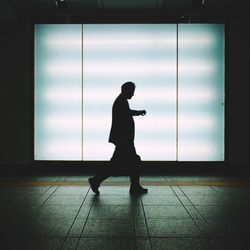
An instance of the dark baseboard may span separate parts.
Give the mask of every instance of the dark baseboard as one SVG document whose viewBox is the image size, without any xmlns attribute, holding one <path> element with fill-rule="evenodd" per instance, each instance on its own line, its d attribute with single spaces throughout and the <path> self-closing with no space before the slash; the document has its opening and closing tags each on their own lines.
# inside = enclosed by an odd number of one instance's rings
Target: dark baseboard
<svg viewBox="0 0 250 250">
<path fill-rule="evenodd" d="M 230 165 L 223 162 L 142 162 L 141 175 L 164 175 L 197 176 L 201 175 L 218 176 L 246 177 L 250 177 L 250 167 L 247 165 Z M 109 166 L 109 162 L 85 162 L 81 163 L 77 162 L 36 162 L 27 165 L 19 164 L 10 164 L 0 165 L 1 172 L 0 176 L 10 175 L 14 176 L 49 175 L 91 175 L 104 170 Z"/>
</svg>

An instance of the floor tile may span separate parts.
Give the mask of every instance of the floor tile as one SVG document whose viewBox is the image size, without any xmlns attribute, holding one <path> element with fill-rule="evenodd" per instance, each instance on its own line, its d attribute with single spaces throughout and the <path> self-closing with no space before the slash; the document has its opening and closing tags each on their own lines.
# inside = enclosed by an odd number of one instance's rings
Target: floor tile
<svg viewBox="0 0 250 250">
<path fill-rule="evenodd" d="M 77 246 L 79 239 L 78 237 L 70 237 L 66 238 L 62 247 L 61 250 L 75 250 Z"/>
<path fill-rule="evenodd" d="M 136 243 L 134 238 L 112 238 L 112 240 L 109 238 L 81 238 L 78 245 L 77 249 L 82 250 L 95 250 L 99 249 L 106 250 L 136 250 Z"/>
<path fill-rule="evenodd" d="M 92 176 L 80 175 L 76 175 L 74 176 L 70 176 L 66 177 L 66 179 L 65 180 L 70 182 L 71 181 L 75 181 L 79 182 L 80 181 L 87 182 L 89 177 L 90 177 Z"/>
<path fill-rule="evenodd" d="M 82 233 L 84 227 L 86 223 L 86 218 L 82 218 L 80 219 L 76 219 L 73 224 L 71 228 L 70 229 L 69 234 L 68 232 L 68 237 L 80 237 Z"/>
<path fill-rule="evenodd" d="M 172 191 L 171 187 L 167 186 L 144 186 L 149 189 L 148 190 L 149 193 L 155 195 L 153 194 L 158 195 L 174 195 L 175 197 L 175 194 L 173 190 Z"/>
<path fill-rule="evenodd" d="M 211 196 L 213 195 L 208 196 L 198 195 L 187 195 L 188 199 L 190 200 L 193 205 L 223 205 L 227 203 L 228 201 L 223 197 L 217 195 Z"/>
<path fill-rule="evenodd" d="M 23 237 L 13 236 L 10 238 L 0 239 L 1 241 L 1 249 L 12 250 L 20 249 L 31 250 L 35 250 L 33 249 L 40 250 L 48 250 L 52 249 L 59 250 L 61 247 L 63 243 L 64 239 L 63 237 Z"/>
<path fill-rule="evenodd" d="M 171 182 L 175 180 L 170 176 L 163 176 L 166 182 Z"/>
<path fill-rule="evenodd" d="M 59 195 L 52 195 L 54 196 L 50 196 L 48 199 L 44 204 L 47 205 L 81 205 L 83 201 L 84 197 L 81 195 L 63 195 L 65 196 Z"/>
<path fill-rule="evenodd" d="M 206 221 L 210 228 L 210 232 L 209 229 L 206 233 L 209 235 L 217 236 L 222 237 L 227 237 L 231 236 L 236 237 L 250 237 L 249 222 L 249 221 L 244 220 L 240 220 L 236 218 L 227 219 L 209 218 L 211 219 L 206 219 Z"/>
<path fill-rule="evenodd" d="M 211 250 L 210 246 L 205 239 L 201 238 L 153 238 L 151 239 L 152 243 L 152 249 L 155 250 L 167 250 L 165 249 L 172 250 L 190 250 L 188 249 L 197 250 Z"/>
<path fill-rule="evenodd" d="M 237 187 L 221 186 L 214 186 L 213 189 L 220 194 L 224 195 L 239 196 L 245 195 L 249 195 L 250 192 L 249 187 Z"/>
<path fill-rule="evenodd" d="M 78 205 L 64 205 L 66 206 L 60 205 L 50 205 L 46 206 L 42 206 L 35 212 L 35 216 L 45 218 L 75 218 L 80 208 L 80 206 Z"/>
<path fill-rule="evenodd" d="M 178 196 L 179 201 L 180 199 L 181 204 L 185 206 L 192 205 L 192 204 L 188 197 L 184 195 L 179 195 L 181 196 Z"/>
<path fill-rule="evenodd" d="M 136 249 L 139 250 L 151 250 L 150 239 L 148 238 L 136 238 Z"/>
<path fill-rule="evenodd" d="M 88 219 L 82 235 L 83 237 L 87 236 L 88 237 L 133 237 L 134 235 L 134 230 L 133 221 L 125 219 Z"/>
<path fill-rule="evenodd" d="M 134 218 L 145 218 L 145 216 L 143 206 L 134 206 L 133 204 L 132 211 L 133 209 L 133 214 Z"/>
<path fill-rule="evenodd" d="M 66 177 L 62 176 L 58 176 L 54 175 L 56 176 L 50 176 L 43 175 L 39 176 L 34 176 L 33 179 L 35 181 L 61 181 L 66 179 Z"/>
<path fill-rule="evenodd" d="M 171 188 L 175 194 L 179 197 L 180 196 L 184 196 L 185 195 L 179 186 L 171 186 Z"/>
<path fill-rule="evenodd" d="M 70 176 L 46 175 L 42 176 L 21 176 L 15 179 L 16 182 L 25 181 L 47 182 L 68 181 L 64 186 L 1 186 L 0 193 L 0 235 L 1 249 L 44 249 L 76 249 L 105 249 L 147 250 L 156 249 L 192 249 L 245 250 L 249 248 L 250 242 L 250 186 L 203 186 L 202 181 L 220 181 L 220 183 L 234 181 L 240 183 L 240 179 L 230 177 L 212 176 L 143 176 L 142 180 L 148 183 L 149 193 L 142 195 L 129 195 L 129 177 L 113 177 L 107 180 L 100 188 L 101 193 L 98 197 L 90 190 L 87 180 L 89 176 L 75 175 Z M 175 181 L 181 185 L 164 186 L 169 181 Z M 15 181 L 10 178 L 2 181 Z M 82 181 L 82 185 L 78 184 Z"/>
<path fill-rule="evenodd" d="M 89 189 L 89 187 L 83 186 L 85 187 L 79 186 L 81 187 L 77 186 L 61 186 L 55 191 L 54 195 L 81 195 L 85 196 L 87 193 Z"/>
<path fill-rule="evenodd" d="M 159 219 L 161 218 L 166 219 L 187 219 L 191 217 L 189 215 L 183 206 L 144 206 L 144 208 L 147 220 L 148 219 L 154 218 Z"/>
<path fill-rule="evenodd" d="M 210 247 L 210 249 L 217 250 L 231 250 L 229 249 L 233 250 L 238 249 L 236 250 L 240 249 L 236 247 L 237 248 L 230 248 L 233 246 L 231 244 L 231 247 L 227 244 L 227 240 L 226 239 L 222 237 L 218 238 L 212 237 L 214 238 L 206 238 L 207 241 Z"/>
<path fill-rule="evenodd" d="M 99 189 L 99 190 L 102 196 L 103 195 L 127 195 L 129 192 L 129 186 L 101 186 Z"/>
<path fill-rule="evenodd" d="M 149 237 L 149 235 L 145 219 L 141 219 L 138 218 L 134 219 L 135 235 L 137 237 Z"/>
<path fill-rule="evenodd" d="M 89 214 L 91 207 L 92 206 L 82 206 L 79 211 L 77 217 L 77 218 L 81 219 L 82 218 L 87 218 Z"/>
<path fill-rule="evenodd" d="M 191 216 L 191 218 L 199 220 L 202 220 L 203 218 L 201 214 L 199 213 L 198 209 L 195 208 L 197 207 L 187 205 L 186 207 L 185 205 L 185 208 L 190 216 Z"/>
<path fill-rule="evenodd" d="M 182 186 L 180 187 L 183 192 L 187 195 L 217 195 L 217 192 L 215 190 L 208 186 Z"/>
<path fill-rule="evenodd" d="M 103 182 L 128 182 L 129 185 L 130 181 L 130 178 L 127 176 L 112 176 L 110 177 Z"/>
<path fill-rule="evenodd" d="M 25 236 L 31 236 L 50 237 L 66 237 L 70 229 L 73 222 L 73 219 L 48 219 L 44 220 L 42 217 L 40 220 L 38 217 L 36 221 L 34 221 L 24 222 L 23 227 L 23 232 L 19 232 Z"/>
<path fill-rule="evenodd" d="M 39 206 L 45 203 L 53 193 L 57 190 L 58 186 L 52 186 L 48 188 L 37 200 L 33 202 L 33 205 L 35 205 Z"/>
<path fill-rule="evenodd" d="M 167 180 L 162 176 L 142 176 L 140 179 L 141 182 L 145 182 L 152 181 L 150 182 L 154 181 L 159 182 L 164 182 Z"/>
<path fill-rule="evenodd" d="M 229 219 L 236 218 L 250 218 L 250 217 L 246 217 L 248 216 L 249 208 L 244 208 L 237 206 L 230 206 L 230 207 L 225 205 L 221 206 L 209 205 L 208 206 L 196 205 L 196 208 L 203 217 L 207 219 L 214 218 L 220 219 L 223 218 Z"/>
<path fill-rule="evenodd" d="M 103 219 L 113 218 L 117 218 L 132 219 L 133 214 L 133 210 L 131 204 L 130 206 L 124 205 L 111 206 L 101 205 L 93 205 L 90 212 L 89 217 L 90 218 L 94 218 L 98 219 L 105 218 Z"/>
<path fill-rule="evenodd" d="M 176 196 L 168 195 L 158 195 L 150 194 L 150 193 L 143 196 L 142 197 L 143 205 L 170 205 L 174 206 L 178 205 L 182 205 L 178 198 Z"/>
<path fill-rule="evenodd" d="M 196 181 L 194 182 L 199 182 L 200 180 L 201 179 L 197 176 L 172 176 L 173 180 L 179 182 L 192 182 Z"/>
<path fill-rule="evenodd" d="M 125 195 L 104 195 L 100 194 L 99 196 L 88 195 L 84 203 L 86 205 L 91 205 L 92 203 L 96 205 L 96 206 L 101 205 L 132 205 L 132 203 L 136 203 L 141 201 L 137 200 L 130 195 L 129 194 Z"/>
<path fill-rule="evenodd" d="M 195 223 L 190 219 L 147 219 L 150 237 L 200 237 L 201 233 Z"/>
</svg>

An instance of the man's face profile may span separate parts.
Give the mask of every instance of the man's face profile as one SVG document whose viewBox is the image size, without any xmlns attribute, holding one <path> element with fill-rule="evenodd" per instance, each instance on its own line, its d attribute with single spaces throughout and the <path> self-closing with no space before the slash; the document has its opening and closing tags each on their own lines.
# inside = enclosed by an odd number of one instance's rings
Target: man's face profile
<svg viewBox="0 0 250 250">
<path fill-rule="evenodd" d="M 134 88 L 130 88 L 126 90 L 125 93 L 124 93 L 127 99 L 131 99 L 133 97 L 135 89 Z"/>
</svg>

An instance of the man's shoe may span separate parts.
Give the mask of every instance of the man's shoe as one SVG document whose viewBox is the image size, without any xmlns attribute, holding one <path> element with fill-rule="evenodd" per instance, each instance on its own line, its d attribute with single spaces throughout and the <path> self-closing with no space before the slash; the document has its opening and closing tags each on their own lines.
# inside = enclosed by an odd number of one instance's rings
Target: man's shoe
<svg viewBox="0 0 250 250">
<path fill-rule="evenodd" d="M 93 176 L 92 178 L 88 178 L 88 181 L 93 192 L 97 195 L 101 194 L 100 193 L 98 189 L 100 185 L 97 185 L 96 181 L 95 183 Z"/>
<path fill-rule="evenodd" d="M 141 186 L 138 186 L 134 187 L 130 187 L 130 191 L 129 189 L 130 194 L 143 194 L 148 192 L 148 189 L 144 188 Z"/>
</svg>

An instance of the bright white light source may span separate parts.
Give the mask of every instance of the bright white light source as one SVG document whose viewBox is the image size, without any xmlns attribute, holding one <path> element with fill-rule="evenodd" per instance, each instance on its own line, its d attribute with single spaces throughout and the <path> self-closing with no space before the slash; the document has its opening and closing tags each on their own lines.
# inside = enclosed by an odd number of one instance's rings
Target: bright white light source
<svg viewBox="0 0 250 250">
<path fill-rule="evenodd" d="M 222 106 L 224 93 L 224 30 L 223 25 L 213 24 L 178 24 L 178 29 L 176 24 L 85 24 L 49 25 L 36 25 L 35 34 L 35 159 L 40 160 L 110 160 L 115 146 L 107 142 L 111 125 L 111 114 L 113 102 L 120 92 L 120 85 L 127 81 L 134 81 L 137 87 L 133 99 L 129 101 L 131 109 L 146 109 L 148 114 L 144 117 L 135 117 L 135 143 L 137 152 L 143 160 L 178 161 L 204 161 L 224 160 L 224 107 Z"/>
<path fill-rule="evenodd" d="M 107 61 L 99 62 L 101 61 L 93 62 L 89 62 L 84 65 L 84 72 L 85 74 L 94 75 L 99 74 L 103 76 L 112 75 L 125 75 L 131 77 L 143 74 L 150 75 L 156 75 L 160 74 L 165 75 L 165 74 L 172 75 L 174 71 L 175 73 L 176 68 L 176 64 L 172 62 L 146 61 L 126 61 L 128 62 L 122 61 L 118 61 L 116 58 L 116 63 L 114 64 L 113 62 Z"/>
<path fill-rule="evenodd" d="M 176 101 L 176 89 L 174 88 L 168 88 L 168 91 L 165 91 L 165 87 L 162 87 L 152 88 L 153 86 L 142 91 L 139 85 L 138 91 L 136 90 L 135 94 L 132 101 L 136 101 L 136 103 L 141 102 L 148 105 L 150 104 L 161 103 L 175 103 Z M 101 88 L 97 89 L 93 87 L 93 89 L 90 88 L 86 90 L 84 90 L 84 100 L 87 102 L 91 102 L 94 104 L 103 103 L 107 102 L 112 103 L 119 93 L 119 87 L 117 93 L 115 93 L 113 88 L 105 88 L 99 87 Z"/>
<path fill-rule="evenodd" d="M 70 114 L 57 115 L 57 114 L 45 116 L 43 121 L 43 125 L 44 125 L 46 129 L 50 129 L 61 130 L 67 129 L 67 130 L 71 129 L 72 131 L 75 129 L 79 129 L 79 128 L 81 125 L 81 116 L 70 113 Z"/>
<path fill-rule="evenodd" d="M 47 144 L 46 149 L 44 149 L 44 155 L 45 155 L 50 158 L 52 157 L 56 160 L 81 160 L 81 153 L 81 149 L 78 145 L 77 147 L 78 141 L 62 140 L 61 142 L 60 139 L 54 142 L 52 141 L 48 141 Z"/>
<path fill-rule="evenodd" d="M 72 50 L 76 47 L 78 47 L 82 45 L 82 43 L 81 39 L 78 38 L 80 37 L 75 37 L 61 36 L 59 37 L 55 35 L 51 35 L 48 37 L 46 37 L 46 41 L 45 42 L 46 46 L 55 48 L 60 49 L 66 50 L 64 49 Z"/>
<path fill-rule="evenodd" d="M 183 61 L 179 63 L 179 67 L 178 70 L 180 75 L 181 73 L 182 77 L 189 76 L 198 76 L 203 75 L 210 76 L 214 74 L 216 68 L 216 64 L 214 63 L 209 62 L 208 60 L 204 60 L 196 61 L 190 59 L 190 61 Z"/>
<path fill-rule="evenodd" d="M 202 131 L 210 131 L 214 129 L 216 125 L 216 121 L 214 117 L 210 114 L 180 114 L 179 119 L 179 125 L 181 129 L 181 132 L 186 132 L 186 133 Z"/>
<path fill-rule="evenodd" d="M 179 70 L 178 93 L 179 91 L 178 106 L 178 160 L 185 161 L 220 161 L 224 159 L 224 150 L 223 145 L 224 137 L 223 133 L 224 115 L 224 111 L 220 103 L 223 103 L 224 79 L 224 54 L 223 25 L 201 24 L 179 24 L 179 51 L 178 56 Z"/>
<path fill-rule="evenodd" d="M 179 160 L 182 161 L 193 161 L 195 158 L 195 161 L 206 161 L 209 159 L 214 159 L 218 158 L 217 153 L 218 150 L 215 144 L 208 141 L 201 140 L 197 139 L 192 139 L 194 140 L 187 140 L 184 142 L 180 142 L 179 145 Z"/>
<path fill-rule="evenodd" d="M 181 48 L 189 48 L 191 47 L 196 48 L 194 47 L 202 48 L 202 47 L 207 49 L 208 48 L 214 46 L 216 41 L 215 42 L 215 38 L 211 33 L 210 35 L 204 34 L 199 34 L 191 37 L 190 36 L 184 37 L 183 38 L 179 40 L 179 45 L 183 47 Z"/>
<path fill-rule="evenodd" d="M 93 49 L 101 50 L 102 49 L 107 49 L 107 46 L 111 46 L 114 50 L 117 47 L 124 46 L 123 50 L 132 49 L 132 50 L 141 49 L 152 48 L 152 46 L 157 46 L 158 50 L 161 47 L 170 47 L 168 46 L 175 47 L 176 45 L 176 40 L 174 39 L 164 40 L 148 39 L 147 36 L 144 40 L 142 36 L 140 39 L 130 39 L 127 37 L 123 37 L 115 38 L 115 37 L 108 39 L 100 39 L 100 37 L 99 37 L 95 39 L 91 39 L 84 41 L 84 45 L 88 46 L 88 48 Z"/>
<path fill-rule="evenodd" d="M 215 91 L 211 88 L 205 87 L 191 87 L 187 86 L 180 89 L 178 93 L 179 102 L 184 104 L 187 105 L 196 105 L 207 104 L 211 103 L 215 100 L 216 96 L 216 95 Z"/>
<path fill-rule="evenodd" d="M 67 75 L 71 75 L 75 76 L 76 75 L 80 75 L 82 71 L 81 62 L 74 62 L 76 61 L 70 62 L 63 62 L 59 60 L 56 62 L 52 62 L 48 63 L 45 67 L 45 73 L 49 75 L 62 76 Z"/>
<path fill-rule="evenodd" d="M 72 104 L 77 104 L 79 105 L 82 100 L 82 94 L 79 90 L 78 88 L 73 88 L 75 87 L 69 88 L 70 87 L 65 88 L 61 87 L 53 87 L 46 90 L 45 90 L 43 95 L 46 100 L 47 103 L 50 104 L 58 105 L 60 102 L 61 106 L 63 103 Z"/>
</svg>

